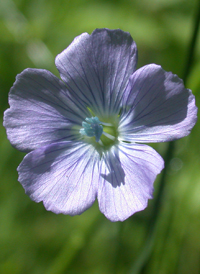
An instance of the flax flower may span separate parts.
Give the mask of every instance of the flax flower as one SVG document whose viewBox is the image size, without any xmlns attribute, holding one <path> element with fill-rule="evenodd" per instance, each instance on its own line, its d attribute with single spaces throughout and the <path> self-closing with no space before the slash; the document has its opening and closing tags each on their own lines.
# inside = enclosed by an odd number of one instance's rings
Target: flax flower
<svg viewBox="0 0 200 274">
<path fill-rule="evenodd" d="M 79 36 L 62 52 L 57 56 L 55 62 L 61 76 L 62 81 L 48 71 L 40 69 L 27 69 L 18 75 L 9 95 L 10 108 L 5 111 L 4 122 L 8 138 L 14 147 L 27 153 L 22 162 L 18 167 L 19 181 L 31 199 L 37 202 L 43 201 L 45 208 L 56 213 L 60 213 L 72 215 L 80 214 L 90 207 L 97 197 L 101 212 L 111 221 L 123 221 L 136 212 L 144 209 L 147 205 L 148 199 L 152 198 L 154 180 L 164 167 L 163 159 L 154 149 L 144 143 L 162 142 L 174 140 L 185 136 L 189 134 L 196 121 L 197 110 L 194 97 L 190 90 L 186 89 L 181 79 L 170 72 L 166 72 L 158 65 L 150 64 L 136 70 L 137 58 L 137 48 L 129 33 L 120 30 L 96 29 L 91 35 L 84 33 Z"/>
</svg>

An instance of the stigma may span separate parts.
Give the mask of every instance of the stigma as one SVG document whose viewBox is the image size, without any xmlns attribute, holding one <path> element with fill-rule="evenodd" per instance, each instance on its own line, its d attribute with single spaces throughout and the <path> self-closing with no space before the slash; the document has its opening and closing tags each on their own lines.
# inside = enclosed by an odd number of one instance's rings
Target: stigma
<svg viewBox="0 0 200 274">
<path fill-rule="evenodd" d="M 82 122 L 82 127 L 84 127 L 80 129 L 80 134 L 83 135 L 90 137 L 95 137 L 96 142 L 100 142 L 99 141 L 103 132 L 103 128 L 102 124 L 99 120 L 98 117 L 92 117 L 90 118 L 86 118 L 85 121 Z"/>
</svg>

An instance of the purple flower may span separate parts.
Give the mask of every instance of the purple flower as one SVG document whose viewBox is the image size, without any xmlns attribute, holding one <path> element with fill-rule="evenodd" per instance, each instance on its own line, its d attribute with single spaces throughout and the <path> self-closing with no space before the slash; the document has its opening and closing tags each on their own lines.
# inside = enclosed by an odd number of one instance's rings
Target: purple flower
<svg viewBox="0 0 200 274">
<path fill-rule="evenodd" d="M 174 140 L 185 136 L 189 134 L 196 121 L 197 111 L 195 104 L 195 99 L 190 90 L 185 88 L 181 79 L 169 72 L 164 71 L 160 66 L 153 64 L 148 65 L 136 70 L 137 58 L 137 48 L 129 33 L 120 30 L 96 29 L 91 35 L 84 33 L 74 39 L 67 49 L 57 56 L 55 62 L 61 76 L 62 81 L 48 71 L 39 69 L 27 69 L 18 75 L 9 95 L 10 108 L 5 111 L 4 122 L 8 137 L 12 145 L 18 149 L 28 153 L 18 167 L 19 181 L 31 199 L 37 202 L 43 201 L 45 208 L 53 212 L 73 215 L 80 214 L 92 205 L 97 197 L 100 210 L 110 221 L 123 221 L 136 212 L 144 209 L 147 205 L 148 199 L 152 197 L 154 180 L 164 167 L 163 159 L 154 149 L 142 143 L 164 142 Z"/>
</svg>

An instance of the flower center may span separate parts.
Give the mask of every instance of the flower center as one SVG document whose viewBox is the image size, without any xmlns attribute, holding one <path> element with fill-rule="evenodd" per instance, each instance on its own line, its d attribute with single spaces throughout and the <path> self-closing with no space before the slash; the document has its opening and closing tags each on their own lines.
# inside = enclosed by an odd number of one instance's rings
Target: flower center
<svg viewBox="0 0 200 274">
<path fill-rule="evenodd" d="M 110 123 L 108 123 L 100 121 L 98 117 L 92 117 L 90 118 L 86 118 L 82 123 L 82 127 L 79 132 L 82 136 L 86 136 L 86 140 L 94 145 L 101 150 L 103 149 L 106 150 L 108 149 L 118 141 L 118 137 L 117 124 L 116 122 Z M 87 138 L 87 137 L 91 137 L 92 138 Z"/>
</svg>

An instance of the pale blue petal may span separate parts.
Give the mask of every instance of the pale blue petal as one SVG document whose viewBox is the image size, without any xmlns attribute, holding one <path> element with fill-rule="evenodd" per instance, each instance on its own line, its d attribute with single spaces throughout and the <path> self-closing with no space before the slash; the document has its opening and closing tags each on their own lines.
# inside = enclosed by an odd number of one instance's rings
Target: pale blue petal
<svg viewBox="0 0 200 274">
<path fill-rule="evenodd" d="M 73 140 L 80 136 L 78 129 L 75 131 L 75 125 L 82 126 L 82 122 L 85 118 L 87 114 L 82 111 L 79 102 L 74 102 L 62 81 L 48 71 L 36 69 L 27 69 L 18 75 L 14 84 L 9 94 L 9 100 L 10 108 L 5 112 L 4 121 L 4 125 L 7 131 L 8 138 L 13 146 L 22 151 L 29 151 L 45 145 L 63 140 Z"/>
<path fill-rule="evenodd" d="M 24 157 L 24 159 L 18 168 L 19 178 L 19 182 L 20 182 L 31 199 L 37 202 L 43 201 L 45 208 L 56 213 L 60 213 L 72 215 L 80 214 L 92 205 L 95 200 L 97 191 L 97 185 L 98 181 L 95 179 L 98 177 L 97 168 L 97 163 L 99 159 L 99 156 L 93 147 L 89 145 L 78 143 L 74 144 L 73 142 L 63 142 L 43 147 L 31 152 Z"/>
<path fill-rule="evenodd" d="M 56 57 L 56 65 L 61 75 L 61 78 L 66 82 L 67 86 L 73 95 L 77 100 L 81 100 L 90 108 L 94 111 L 96 116 L 100 117 L 118 113 L 120 107 L 121 99 L 130 76 L 136 70 L 137 56 L 137 48 L 129 33 L 119 30 L 97 29 L 90 35 L 85 33 L 75 38 L 68 48 Z"/>
<path fill-rule="evenodd" d="M 114 222 L 117 221 L 123 221 L 135 213 L 144 209 L 145 209 L 148 203 L 148 199 L 152 198 L 154 180 L 164 167 L 164 162 L 160 155 L 153 149 L 146 145 L 129 144 L 123 143 L 117 147 L 113 147 L 107 154 L 101 164 L 100 173 L 100 180 L 97 197 L 99 202 L 99 207 L 102 213 L 110 220 Z"/>
<path fill-rule="evenodd" d="M 130 78 L 129 85 L 124 95 L 123 102 L 125 106 L 122 114 L 119 129 L 120 135 L 123 140 L 138 142 L 161 142 L 174 140 L 188 135 L 196 122 L 197 118 L 197 108 L 195 105 L 195 98 L 192 94 L 191 91 L 185 88 L 182 80 L 170 72 L 164 71 L 159 65 L 151 64 L 138 69 Z"/>
</svg>

